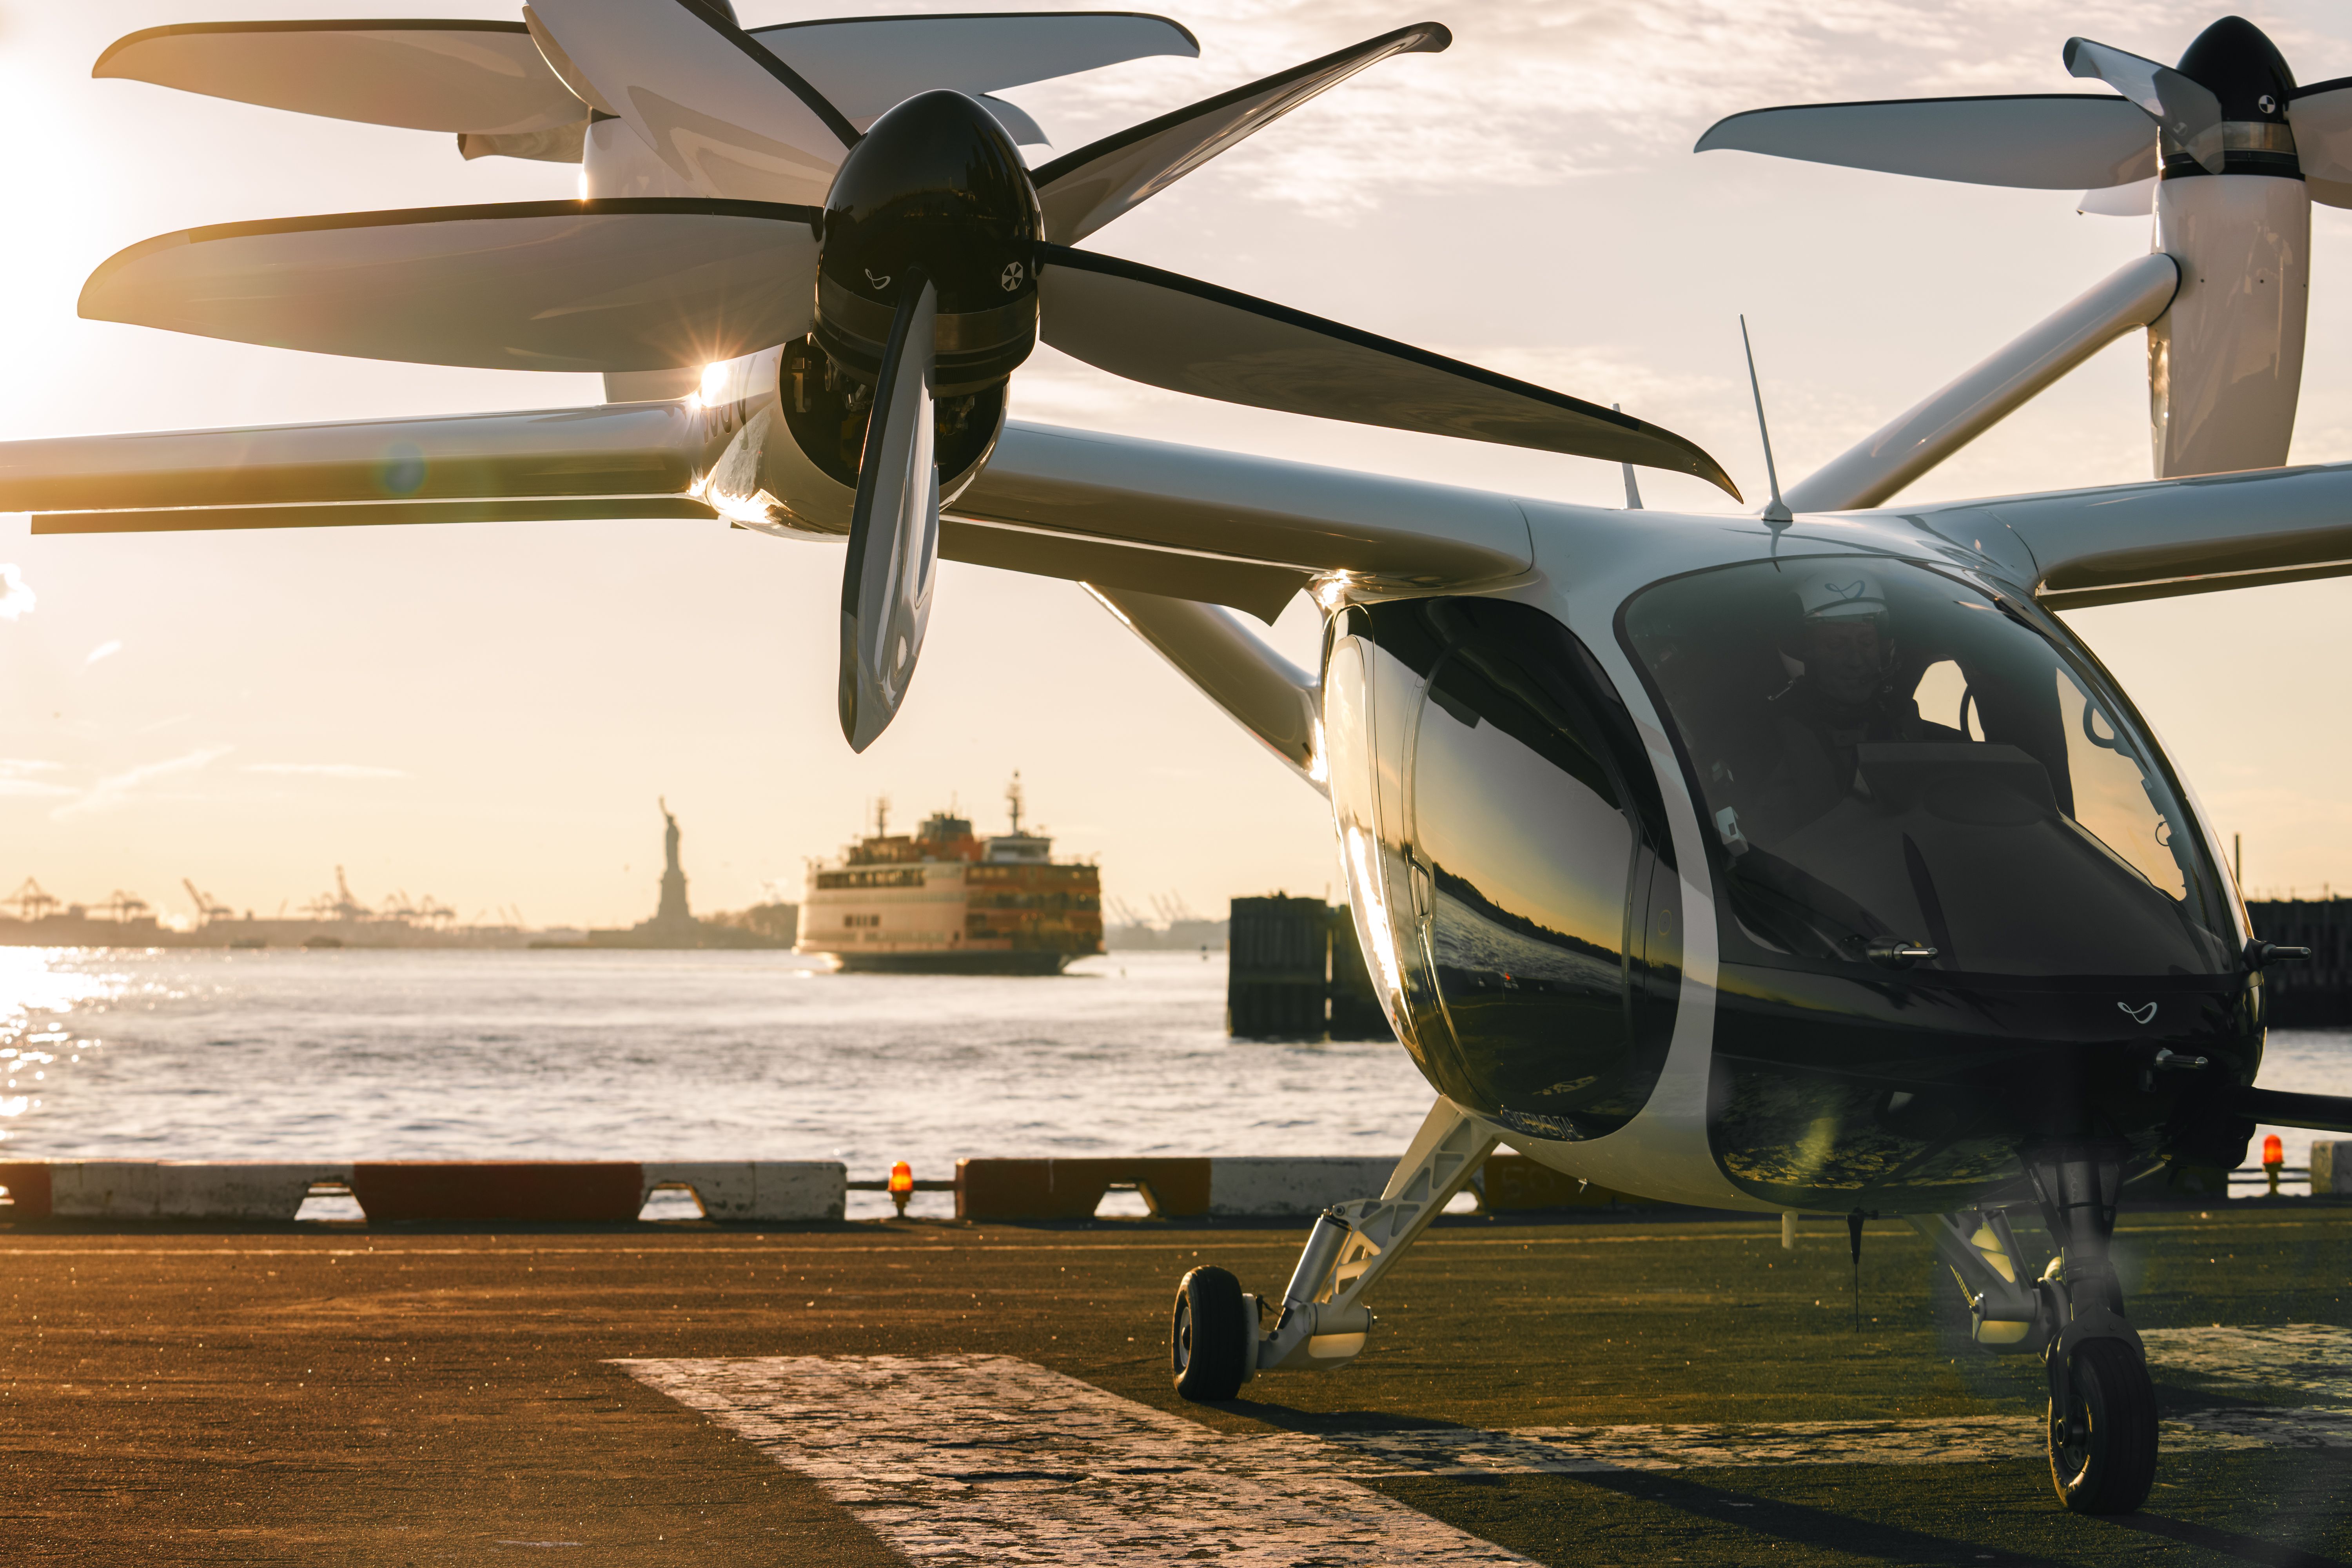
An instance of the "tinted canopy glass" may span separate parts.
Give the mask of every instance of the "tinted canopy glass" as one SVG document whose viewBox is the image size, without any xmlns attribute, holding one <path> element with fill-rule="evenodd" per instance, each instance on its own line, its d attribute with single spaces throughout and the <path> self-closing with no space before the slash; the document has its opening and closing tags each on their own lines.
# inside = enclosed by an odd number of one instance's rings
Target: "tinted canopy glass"
<svg viewBox="0 0 2352 1568">
<path fill-rule="evenodd" d="M 2011 975 L 2205 974 L 2232 966 L 2230 909 L 2190 820 L 2121 700 L 2054 621 L 1979 584 L 1918 564 L 1872 557 L 1803 559 L 1700 573 L 1650 588 L 1629 605 L 1625 629 L 1678 731 L 1725 873 L 1727 955 Z M 1934 948 L 1932 959 L 1905 959 L 1904 948 Z"/>
</svg>

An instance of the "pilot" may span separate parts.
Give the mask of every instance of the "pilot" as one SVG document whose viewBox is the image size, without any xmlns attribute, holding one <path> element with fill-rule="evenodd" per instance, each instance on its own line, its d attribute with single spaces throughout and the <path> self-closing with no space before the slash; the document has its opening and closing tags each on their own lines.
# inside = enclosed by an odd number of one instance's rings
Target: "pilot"
<svg viewBox="0 0 2352 1568">
<path fill-rule="evenodd" d="M 1897 689 L 1898 649 L 1893 617 L 1877 575 L 1841 562 L 1810 567 L 1795 592 L 1798 629 L 1780 651 L 1789 683 L 1768 700 L 1778 752 L 1752 795 L 1750 836 L 1785 833 L 1817 819 L 1851 796 L 1868 794 L 1867 783 L 1857 779 L 1857 747 L 1869 742 L 1964 742 L 1962 731 L 1922 719 L 1911 695 Z"/>
</svg>

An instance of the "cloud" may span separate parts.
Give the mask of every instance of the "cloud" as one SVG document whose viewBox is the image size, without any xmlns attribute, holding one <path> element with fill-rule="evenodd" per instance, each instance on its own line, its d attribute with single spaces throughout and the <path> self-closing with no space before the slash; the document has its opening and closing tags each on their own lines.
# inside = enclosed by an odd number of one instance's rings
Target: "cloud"
<svg viewBox="0 0 2352 1568">
<path fill-rule="evenodd" d="M 70 786 L 56 783 L 37 775 L 61 771 L 63 763 L 42 760 L 0 758 L 0 797 L 45 797 L 68 796 L 79 793 Z"/>
<path fill-rule="evenodd" d="M 123 645 L 120 639 L 110 639 L 95 647 L 85 658 L 85 666 L 90 666 L 122 650 Z"/>
<path fill-rule="evenodd" d="M 15 620 L 34 609 L 37 601 L 33 590 L 24 583 L 19 568 L 16 564 L 0 563 L 0 619 Z"/>
<path fill-rule="evenodd" d="M 245 765 L 241 772 L 257 774 L 302 776 L 351 780 L 404 778 L 410 776 L 404 770 L 373 765 L 335 763 L 262 763 Z"/>
<path fill-rule="evenodd" d="M 1444 54 L 1404 56 L 1377 64 L 1218 158 L 1213 177 L 1227 188 L 1326 220 L 1358 216 L 1398 195 L 1529 186 L 1686 160 L 1696 137 L 1718 117 L 1768 104 L 1912 96 L 2085 90 L 2063 71 L 2059 50 L 2073 29 L 2171 60 L 2213 14 L 2179 0 L 2082 0 L 2062 24 L 2028 0 L 1489 0 L 1455 19 L 1454 45 Z M 1392 28 L 1404 14 L 1372 0 L 1199 0 L 1184 16 L 1205 42 L 1202 59 L 1155 59 L 1021 89 L 1013 95 L 1039 113 L 1062 151 L 1200 97 Z M 2284 23 L 2278 37 L 2293 58 L 2310 29 Z"/>
<path fill-rule="evenodd" d="M 155 763 L 143 764 L 101 778 L 76 797 L 52 810 L 51 818 L 60 820 L 112 810 L 131 802 L 157 782 L 203 770 L 235 748 L 215 745 Z"/>
</svg>

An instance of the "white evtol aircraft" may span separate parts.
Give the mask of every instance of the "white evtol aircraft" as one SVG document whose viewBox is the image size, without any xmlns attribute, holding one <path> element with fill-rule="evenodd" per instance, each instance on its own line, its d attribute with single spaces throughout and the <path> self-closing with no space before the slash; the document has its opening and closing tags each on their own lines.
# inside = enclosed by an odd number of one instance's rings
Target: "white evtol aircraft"
<svg viewBox="0 0 2352 1568">
<path fill-rule="evenodd" d="M 2053 610 L 2352 573 L 2352 465 L 2284 468 L 2301 365 L 2309 200 L 2352 196 L 2352 83 L 2299 90 L 2267 39 L 2235 20 L 2208 30 L 2175 69 L 2077 39 L 2066 58 L 2122 94 L 1782 108 L 1727 120 L 1701 142 L 1936 177 L 2153 191 L 2157 247 L 1835 460 L 1743 517 L 1641 511 L 1632 464 L 1730 480 L 1690 442 L 1619 413 L 1217 288 L 1076 247 L 1078 241 L 1298 103 L 1391 55 L 1447 46 L 1434 23 L 1403 28 L 1027 169 L 1014 148 L 1036 128 L 990 90 L 1150 53 L 1192 52 L 1190 35 L 1160 18 L 1083 13 L 823 21 L 743 32 L 723 0 L 535 0 L 520 23 L 361 21 L 164 27 L 121 40 L 97 70 L 279 107 L 457 133 L 464 153 L 583 161 L 582 200 L 226 224 L 134 245 L 89 280 L 83 315 L 314 352 L 461 365 L 604 372 L 609 403 L 536 413 L 88 437 L 0 445 L 0 505 L 57 532 L 671 515 L 845 543 L 841 721 L 861 750 L 896 712 L 918 658 L 939 555 L 1078 581 L 1332 805 L 1356 922 L 1391 1019 L 1438 1099 L 1388 1187 L 1318 1220 L 1271 1324 L 1228 1271 L 1193 1269 L 1173 1305 L 1171 1372 L 1188 1397 L 1227 1398 L 1259 1370 L 1342 1365 L 1367 1344 L 1366 1294 L 1500 1140 L 1568 1174 L 1664 1200 L 1768 1213 L 1907 1215 L 1960 1281 L 1981 1344 L 2046 1358 L 2053 1477 L 2070 1509 L 2133 1509 L 2155 1471 L 2155 1395 L 2106 1249 L 2126 1178 L 2237 1164 L 2255 1121 L 2352 1131 L 2352 1101 L 2258 1090 L 2264 963 L 2208 818 L 2115 684 Z M 1006 421 L 1004 384 L 1039 338 L 1118 375 L 1227 401 L 1626 463 L 1626 510 L 1564 505 Z M 2155 482 L 1892 509 L 1885 500 L 2125 331 L 2151 332 Z M 1270 617 L 1303 587 L 1328 615 L 1321 669 L 1294 668 L 1231 612 Z M 2037 1205 L 2060 1254 L 2034 1279 L 2004 1215 Z"/>
</svg>

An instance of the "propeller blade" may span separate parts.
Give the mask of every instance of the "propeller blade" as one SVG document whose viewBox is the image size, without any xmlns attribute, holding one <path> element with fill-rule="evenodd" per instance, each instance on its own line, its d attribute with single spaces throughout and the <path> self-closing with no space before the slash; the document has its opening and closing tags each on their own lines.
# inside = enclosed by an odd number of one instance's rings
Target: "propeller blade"
<svg viewBox="0 0 2352 1568">
<path fill-rule="evenodd" d="M 2338 79 L 2301 89 L 2289 100 L 2285 110 L 2294 139 L 2297 159 L 2313 199 L 2338 207 L 2352 206 L 2352 79 Z"/>
<path fill-rule="evenodd" d="M 893 16 L 818 20 L 753 28 L 749 36 L 792 67 L 862 132 L 887 110 L 919 91 L 947 88 L 982 98 L 999 90 L 1154 55 L 1199 56 L 1199 43 L 1188 30 L 1166 17 L 1117 12 L 1058 12 L 992 15 Z"/>
<path fill-rule="evenodd" d="M 1695 444 L 1626 415 L 1387 339 L 1190 279 L 1112 258 L 1049 244 L 1041 246 L 1038 279 L 1043 341 L 1097 367 L 1140 383 L 1244 405 L 1636 464 L 1695 475 L 1739 498 L 1738 489 L 1717 463 Z"/>
<path fill-rule="evenodd" d="M 1768 108 L 1728 116 L 1706 131 L 1694 152 L 1730 149 L 1841 166 L 1965 183 L 2043 189 L 2097 188 L 2154 176 L 2158 173 L 2157 135 L 2147 116 L 2127 99 L 2085 94 L 2037 94 L 1832 103 Z"/>
<path fill-rule="evenodd" d="M 1094 232 L 1290 110 L 1377 62 L 1405 52 L 1441 52 L 1452 44 L 1451 32 L 1437 23 L 1428 22 L 1408 26 L 1192 105 L 1081 148 L 1034 171 L 1048 240 L 1067 245 Z"/>
<path fill-rule="evenodd" d="M 655 370 L 722 361 L 800 336 L 810 327 L 817 255 L 814 209 L 678 198 L 611 198 L 353 214 L 219 226 L 163 235 L 128 247 L 100 266 L 80 294 L 80 315 L 268 346 L 425 363 L 570 372 Z"/>
<path fill-rule="evenodd" d="M 307 114 L 432 132 L 515 136 L 584 121 L 589 111 L 546 65 L 524 26 L 512 22 L 451 20 L 371 20 L 215 23 L 161 26 L 132 33 L 110 45 L 92 68 L 92 77 L 136 79 L 187 91 Z"/>
<path fill-rule="evenodd" d="M 2211 90 L 2169 68 L 2134 54 L 2077 37 L 2069 38 L 2061 56 L 2070 74 L 2082 79 L 2105 80 L 2159 123 L 2210 174 L 2220 174 L 2224 169 L 2221 102 Z"/>
<path fill-rule="evenodd" d="M 863 449 L 844 576 L 839 705 L 843 731 L 853 750 L 861 752 L 886 729 L 903 702 L 927 627 L 936 573 L 940 528 L 940 478 L 935 458 L 932 368 L 937 324 L 937 293 L 930 282 L 915 271 L 901 285 L 914 294 L 895 311 Z"/>
<path fill-rule="evenodd" d="M 623 118 L 672 171 L 707 196 L 820 206 L 843 153 L 859 134 L 847 119 L 801 76 L 738 27 L 693 0 L 535 0 L 523 14 L 551 68 L 590 104 Z"/>
</svg>

